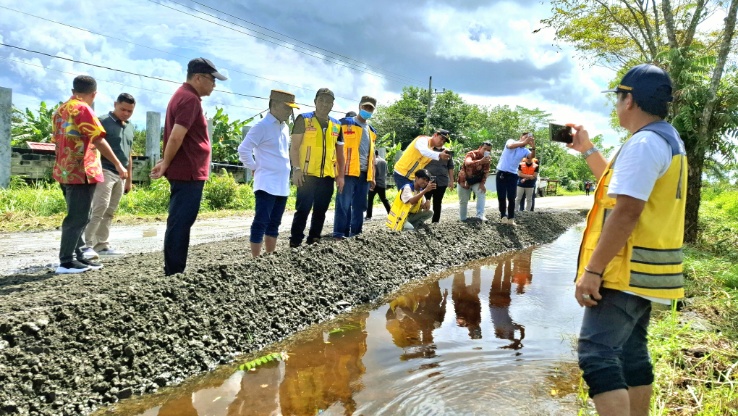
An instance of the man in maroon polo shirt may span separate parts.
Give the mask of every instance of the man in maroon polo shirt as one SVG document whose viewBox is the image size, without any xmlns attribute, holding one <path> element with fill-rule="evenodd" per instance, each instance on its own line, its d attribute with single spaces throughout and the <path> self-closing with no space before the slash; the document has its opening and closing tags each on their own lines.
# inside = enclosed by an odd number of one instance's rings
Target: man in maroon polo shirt
<svg viewBox="0 0 738 416">
<path fill-rule="evenodd" d="M 174 94 L 169 103 L 166 112 L 164 136 L 164 156 L 151 171 L 151 178 L 156 179 L 165 175 L 170 183 L 171 195 L 169 205 L 169 212 L 164 240 L 165 273 L 167 276 L 184 272 L 186 266 L 191 228 L 198 215 L 205 181 L 208 179 L 210 154 L 211 150 L 206 121 L 201 104 L 201 97 L 210 95 L 215 87 L 216 80 L 228 80 L 218 72 L 212 62 L 203 58 L 195 58 L 188 63 L 187 80 Z"/>
</svg>

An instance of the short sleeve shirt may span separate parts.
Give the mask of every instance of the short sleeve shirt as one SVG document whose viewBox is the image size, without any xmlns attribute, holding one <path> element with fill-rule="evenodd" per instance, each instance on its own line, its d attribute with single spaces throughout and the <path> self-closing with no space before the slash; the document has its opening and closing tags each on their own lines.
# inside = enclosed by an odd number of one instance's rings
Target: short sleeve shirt
<svg viewBox="0 0 738 416">
<path fill-rule="evenodd" d="M 55 180 L 62 184 L 90 184 L 99 183 L 104 181 L 99 152 L 93 144 L 106 136 L 106 132 L 90 106 L 76 97 L 71 97 L 68 101 L 62 104 L 53 115 L 53 140 L 55 144 L 56 159 L 52 174 Z"/>
<path fill-rule="evenodd" d="M 657 180 L 666 173 L 670 166 L 672 157 L 671 148 L 667 142 L 656 133 L 644 130 L 633 135 L 622 147 L 613 165 L 613 175 L 608 188 L 608 194 L 611 198 L 620 195 L 626 195 L 643 201 L 647 201 Z"/>
<path fill-rule="evenodd" d="M 519 164 L 523 158 L 528 156 L 532 151 L 524 147 L 510 148 L 507 147 L 517 141 L 513 139 L 508 139 L 497 166 L 497 170 L 514 174 L 517 174 Z"/>
<path fill-rule="evenodd" d="M 207 127 L 207 122 L 202 109 L 201 100 L 194 88 L 185 82 L 173 95 L 167 107 L 166 114 L 164 136 L 164 147 L 166 148 L 167 143 L 175 124 L 180 125 L 188 130 L 179 149 L 166 172 L 166 177 L 171 180 L 190 181 L 203 181 L 208 179 L 211 148 Z"/>
<path fill-rule="evenodd" d="M 132 145 L 134 138 L 134 125 L 128 122 L 123 122 L 116 118 L 114 114 L 111 112 L 100 117 L 100 122 L 106 131 L 106 140 L 115 154 L 117 158 L 124 167 L 128 167 L 129 158 L 131 154 Z M 114 172 L 117 172 L 115 165 L 104 157 L 101 158 L 103 169 Z"/>
<path fill-rule="evenodd" d="M 436 177 L 436 182 L 437 186 L 442 187 L 448 187 L 450 180 L 449 175 L 449 171 L 454 169 L 454 161 L 450 158 L 446 160 L 433 160 L 428 163 L 425 167 L 426 170 L 428 170 L 430 174 Z M 439 152 L 443 150 L 435 147 L 433 150 Z"/>
</svg>

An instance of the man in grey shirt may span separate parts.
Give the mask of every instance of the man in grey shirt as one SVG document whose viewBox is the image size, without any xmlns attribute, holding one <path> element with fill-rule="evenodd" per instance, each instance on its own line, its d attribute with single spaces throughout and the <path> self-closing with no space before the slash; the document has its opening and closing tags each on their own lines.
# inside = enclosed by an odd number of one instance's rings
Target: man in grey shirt
<svg viewBox="0 0 738 416">
<path fill-rule="evenodd" d="M 377 194 L 378 196 L 388 214 L 390 211 L 390 204 L 386 196 L 387 163 L 379 154 L 377 150 L 375 150 L 375 187 L 368 192 L 368 201 L 365 220 L 371 220 L 373 211 L 374 198 Z"/>
<path fill-rule="evenodd" d="M 128 171 L 128 179 L 121 179 L 113 163 L 102 157 L 101 162 L 105 181 L 96 186 L 93 198 L 90 221 L 86 227 L 84 235 L 86 246 L 83 250 L 83 255 L 89 259 L 97 258 L 101 255 L 122 255 L 126 252 L 112 248 L 109 243 L 110 226 L 123 194 L 129 192 L 132 187 L 132 156 L 131 152 L 134 135 L 134 127 L 128 121 L 131 117 L 135 107 L 135 98 L 127 93 L 121 93 L 114 104 L 114 110 L 100 117 L 99 119 L 106 132 L 106 139 L 119 161 Z"/>
</svg>

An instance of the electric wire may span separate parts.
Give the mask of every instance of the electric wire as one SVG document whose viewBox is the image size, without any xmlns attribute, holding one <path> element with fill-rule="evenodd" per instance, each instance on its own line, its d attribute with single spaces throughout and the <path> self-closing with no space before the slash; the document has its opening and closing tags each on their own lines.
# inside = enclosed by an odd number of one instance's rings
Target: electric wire
<svg viewBox="0 0 738 416">
<path fill-rule="evenodd" d="M 407 81 L 394 76 L 390 76 L 373 71 L 366 70 L 356 67 L 356 65 L 334 58 L 322 56 L 316 52 L 301 48 L 297 45 L 291 43 L 280 39 L 276 40 L 271 40 L 263 38 L 248 32 L 224 25 L 216 21 L 211 20 L 162 3 L 155 0 L 147 0 L 160 6 L 216 25 L 248 36 L 253 37 L 272 44 L 292 50 L 296 52 L 351 69 L 373 75 L 391 79 L 395 81 L 403 83 Z M 191 8 L 189 9 L 232 25 L 256 33 L 261 33 L 240 25 L 223 19 L 208 13 Z M 284 43 L 293 46 L 293 48 L 285 47 Z M 261 35 L 275 39 L 274 37 L 267 35 Z M 172 2 L 180 6 L 185 7 L 179 3 Z"/>
</svg>

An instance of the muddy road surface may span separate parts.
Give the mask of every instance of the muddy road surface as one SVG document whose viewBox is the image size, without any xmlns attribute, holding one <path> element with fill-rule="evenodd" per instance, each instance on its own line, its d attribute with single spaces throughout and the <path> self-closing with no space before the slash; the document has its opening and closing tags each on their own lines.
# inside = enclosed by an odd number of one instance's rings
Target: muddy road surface
<svg viewBox="0 0 738 416">
<path fill-rule="evenodd" d="M 358 306 L 381 299 L 409 281 L 478 259 L 551 241 L 584 218 L 579 210 L 541 210 L 534 213 L 520 213 L 517 227 L 492 221 L 459 223 L 457 213 L 449 213 L 441 222 L 414 232 L 391 233 L 377 220 L 367 223 L 364 234 L 338 243 L 327 238 L 316 245 L 288 249 L 282 235 L 277 252 L 254 259 L 248 258 L 248 238 L 241 237 L 191 247 L 186 273 L 170 277 L 163 276 L 161 252 L 132 254 L 107 263 L 104 269 L 77 275 L 58 276 L 44 271 L 0 277 L 0 414 L 76 415 L 89 413 L 101 406 L 177 383 L 283 339 L 288 335 Z M 488 209 L 489 219 L 495 215 Z"/>
</svg>

